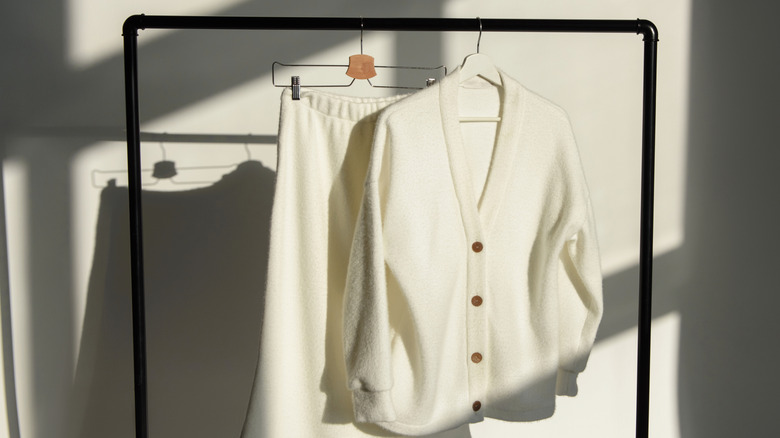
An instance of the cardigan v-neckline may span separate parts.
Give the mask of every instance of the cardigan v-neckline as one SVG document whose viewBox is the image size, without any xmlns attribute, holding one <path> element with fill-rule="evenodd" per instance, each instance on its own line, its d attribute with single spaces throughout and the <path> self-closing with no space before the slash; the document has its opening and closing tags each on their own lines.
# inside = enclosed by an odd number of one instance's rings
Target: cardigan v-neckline
<svg viewBox="0 0 780 438">
<path fill-rule="evenodd" d="M 525 99 L 524 95 L 525 89 L 518 83 L 499 70 L 503 86 L 499 87 L 500 116 L 486 179 L 479 199 L 475 199 L 474 179 L 466 154 L 466 145 L 462 134 L 459 117 L 460 67 L 440 81 L 440 108 L 444 134 L 453 182 L 459 202 L 464 225 L 471 230 L 469 234 L 479 238 L 491 229 L 501 205 L 507 185 L 512 173 L 514 160 L 517 154 L 519 133 L 522 129 Z"/>
</svg>

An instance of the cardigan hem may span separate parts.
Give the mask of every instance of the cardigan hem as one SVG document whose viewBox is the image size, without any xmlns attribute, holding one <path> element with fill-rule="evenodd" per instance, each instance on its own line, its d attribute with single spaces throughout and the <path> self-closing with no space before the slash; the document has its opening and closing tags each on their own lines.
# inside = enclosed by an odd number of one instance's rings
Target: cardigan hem
<svg viewBox="0 0 780 438">
<path fill-rule="evenodd" d="M 434 434 L 457 428 L 462 425 L 482 422 L 486 418 L 491 418 L 502 421 L 515 422 L 529 422 L 543 420 L 552 417 L 555 411 L 555 402 L 538 407 L 530 408 L 526 410 L 506 410 L 487 406 L 482 416 L 474 413 L 467 414 L 469 419 L 451 422 L 450 424 L 436 427 L 432 424 L 410 424 L 393 421 L 385 422 L 376 422 L 375 424 L 388 431 L 402 435 L 415 436 Z"/>
<path fill-rule="evenodd" d="M 559 370 L 557 375 L 556 388 L 556 395 L 573 397 L 577 395 L 578 389 L 577 381 L 578 373 L 563 370 Z"/>
<path fill-rule="evenodd" d="M 397 434 L 409 436 L 425 436 L 439 433 L 458 428 L 463 425 L 480 422 L 485 418 L 481 415 L 477 416 L 472 414 L 468 420 L 460 420 L 452 422 L 446 425 L 437 426 L 431 423 L 425 424 L 411 424 L 396 422 L 376 422 L 376 424 L 383 429 Z"/>
<path fill-rule="evenodd" d="M 353 398 L 354 415 L 356 423 L 368 423 L 391 422 L 395 421 L 396 417 L 390 392 L 389 390 L 381 391 L 376 391 L 352 390 Z"/>
</svg>

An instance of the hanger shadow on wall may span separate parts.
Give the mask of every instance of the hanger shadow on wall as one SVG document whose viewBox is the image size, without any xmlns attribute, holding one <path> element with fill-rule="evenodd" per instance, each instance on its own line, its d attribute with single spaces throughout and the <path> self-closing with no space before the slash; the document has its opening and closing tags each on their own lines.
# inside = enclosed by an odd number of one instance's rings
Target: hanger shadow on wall
<svg viewBox="0 0 780 438">
<path fill-rule="evenodd" d="M 155 162 L 151 168 L 141 168 L 141 183 L 143 188 L 158 185 L 172 187 L 178 186 L 182 189 L 213 184 L 245 163 L 259 161 L 253 158 L 249 145 L 262 145 L 275 146 L 277 142 L 277 135 L 267 135 L 198 134 L 141 133 L 142 143 L 157 142 L 161 153 L 161 159 Z M 165 143 L 186 143 L 217 146 L 233 149 L 241 145 L 244 154 L 241 158 L 226 164 L 178 165 L 174 159 L 169 159 Z M 128 176 L 127 169 L 92 169 L 91 174 L 91 185 L 96 188 L 101 188 L 109 186 L 125 186 L 128 182 Z M 237 155 L 232 150 L 231 155 Z"/>
</svg>

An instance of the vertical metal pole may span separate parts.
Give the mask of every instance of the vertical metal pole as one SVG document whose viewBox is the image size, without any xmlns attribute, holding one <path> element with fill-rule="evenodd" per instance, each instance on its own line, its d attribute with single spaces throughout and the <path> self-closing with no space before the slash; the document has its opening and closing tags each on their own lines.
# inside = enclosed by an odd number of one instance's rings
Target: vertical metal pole
<svg viewBox="0 0 780 438">
<path fill-rule="evenodd" d="M 143 248 L 141 192 L 140 141 L 140 130 L 138 96 L 137 57 L 137 27 L 134 20 L 127 20 L 123 29 L 124 43 L 125 91 L 129 189 L 131 269 L 134 365 L 135 430 L 137 438 L 148 438 L 148 431 L 145 316 L 143 273 Z"/>
<path fill-rule="evenodd" d="M 637 393 L 636 438 L 648 438 L 649 434 L 650 353 L 652 310 L 653 217 L 654 211 L 654 181 L 656 102 L 657 48 L 657 31 L 650 22 L 645 31 L 644 44 L 643 106 L 641 193 L 640 244 L 640 286 L 638 320 L 639 333 L 638 339 Z"/>
</svg>

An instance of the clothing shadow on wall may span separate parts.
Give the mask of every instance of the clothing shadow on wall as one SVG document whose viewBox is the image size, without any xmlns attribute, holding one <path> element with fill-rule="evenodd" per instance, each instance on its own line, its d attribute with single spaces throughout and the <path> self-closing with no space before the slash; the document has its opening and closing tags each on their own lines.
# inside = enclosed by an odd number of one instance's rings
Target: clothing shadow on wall
<svg viewBox="0 0 780 438">
<path fill-rule="evenodd" d="M 269 230 L 275 173 L 257 161 L 246 161 L 212 186 L 179 192 L 143 192 L 145 279 L 149 425 L 156 435 L 169 437 L 239 436 L 253 380 L 263 312 L 263 299 L 268 258 Z M 81 421 L 74 436 L 93 438 L 134 436 L 133 360 L 129 246 L 128 193 L 126 188 L 108 186 L 102 191 L 94 257 L 87 298 L 85 320 L 75 380 L 76 394 L 80 394 Z"/>
</svg>

